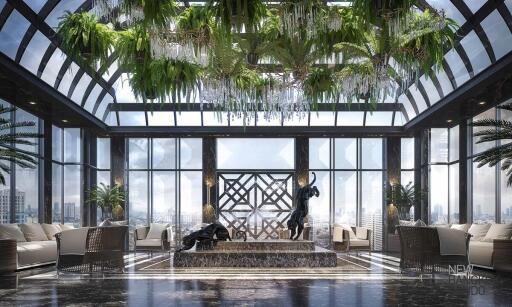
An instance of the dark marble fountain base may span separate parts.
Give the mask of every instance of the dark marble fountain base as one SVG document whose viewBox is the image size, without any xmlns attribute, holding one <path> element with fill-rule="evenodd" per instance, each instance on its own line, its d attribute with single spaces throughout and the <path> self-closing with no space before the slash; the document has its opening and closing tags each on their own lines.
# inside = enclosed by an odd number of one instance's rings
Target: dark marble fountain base
<svg viewBox="0 0 512 307">
<path fill-rule="evenodd" d="M 174 267 L 335 267 L 337 263 L 337 258 L 336 253 L 314 245 L 312 241 L 267 240 L 266 240 L 259 241 L 248 241 L 218 242 L 214 248 L 210 250 L 192 250 L 176 253 L 174 253 Z"/>
</svg>

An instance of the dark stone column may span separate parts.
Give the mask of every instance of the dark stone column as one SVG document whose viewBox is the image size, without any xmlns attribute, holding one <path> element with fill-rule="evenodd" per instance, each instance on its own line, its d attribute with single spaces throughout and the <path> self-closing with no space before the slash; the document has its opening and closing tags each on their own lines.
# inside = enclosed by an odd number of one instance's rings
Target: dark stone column
<svg viewBox="0 0 512 307">
<path fill-rule="evenodd" d="M 424 191 L 428 191 L 428 155 L 429 149 L 428 142 L 429 130 L 423 130 L 415 134 L 415 146 L 414 150 L 415 162 L 414 168 L 415 167 L 414 173 L 415 185 L 419 187 Z M 421 219 L 426 223 L 428 222 L 428 192 L 427 194 L 419 201 L 414 205 L 415 211 L 415 215 L 414 220 Z"/>
<path fill-rule="evenodd" d="M 116 136 L 111 138 L 111 186 L 116 184 L 120 186 L 122 190 L 126 190 L 125 183 L 125 163 L 127 154 L 126 153 L 125 138 Z M 122 202 L 121 206 L 123 207 L 125 216 L 124 219 L 127 219 L 128 213 L 126 204 Z"/>
<path fill-rule="evenodd" d="M 95 167 L 96 163 L 96 139 L 95 135 L 83 129 L 82 139 L 83 139 L 83 160 L 82 182 L 83 184 L 81 205 L 82 207 L 82 226 L 96 226 L 96 205 L 87 201 L 89 192 L 92 187 L 96 185 L 96 171 Z"/>
<path fill-rule="evenodd" d="M 467 121 L 463 120 L 459 126 L 459 223 L 467 223 L 468 219 L 468 200 L 470 199 L 468 196 L 468 191 L 470 191 L 468 188 L 468 163 L 467 159 L 468 153 L 468 128 Z"/>
<path fill-rule="evenodd" d="M 216 137 L 204 137 L 202 142 L 203 184 L 203 214 L 202 221 L 206 223 L 212 223 L 218 218 L 217 213 L 217 198 L 216 191 L 217 193 L 216 178 Z"/>
<path fill-rule="evenodd" d="M 52 141 L 53 137 L 52 132 L 52 124 L 50 120 L 45 120 L 43 127 L 43 137 L 42 141 L 43 145 L 42 152 L 44 159 L 42 160 L 42 164 L 40 168 L 41 173 L 39 177 L 43 180 L 40 185 L 40 203 L 42 199 L 42 209 L 40 215 L 41 220 L 45 223 L 52 224 Z"/>
<path fill-rule="evenodd" d="M 397 222 L 396 215 L 398 213 L 395 208 L 390 208 L 390 201 L 387 200 L 387 194 L 394 184 L 400 183 L 401 175 L 401 137 L 388 137 L 386 140 L 386 162 L 385 160 L 387 170 L 386 179 L 386 188 L 384 192 L 385 201 L 386 205 L 383 211 L 384 215 L 383 217 L 384 225 L 384 234 L 394 233 Z M 387 246 L 387 234 L 384 237 L 384 246 Z"/>
<path fill-rule="evenodd" d="M 309 182 L 309 138 L 305 137 L 295 137 L 295 161 L 296 175 L 296 179 L 299 185 L 303 186 Z"/>
</svg>

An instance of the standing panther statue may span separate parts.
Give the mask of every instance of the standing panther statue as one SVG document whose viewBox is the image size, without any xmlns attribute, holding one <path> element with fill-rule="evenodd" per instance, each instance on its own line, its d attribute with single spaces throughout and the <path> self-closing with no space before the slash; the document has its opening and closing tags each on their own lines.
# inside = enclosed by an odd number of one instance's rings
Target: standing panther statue
<svg viewBox="0 0 512 307">
<path fill-rule="evenodd" d="M 308 205 L 309 199 L 314 196 L 318 197 L 320 194 L 318 188 L 312 185 L 316 182 L 316 176 L 315 172 L 312 172 L 314 178 L 311 183 L 310 183 L 305 186 L 298 189 L 296 197 L 297 199 L 297 206 L 292 213 L 287 223 L 288 228 L 291 232 L 290 240 L 297 240 L 301 234 L 304 228 L 304 219 L 308 214 L 309 207 Z"/>
<path fill-rule="evenodd" d="M 186 236 L 182 240 L 182 247 L 175 252 L 179 252 L 191 249 L 198 241 L 198 248 L 200 245 L 202 249 L 207 246 L 213 246 L 213 243 L 220 240 L 224 241 L 228 240 L 231 241 L 231 236 L 230 238 L 229 232 L 224 226 L 216 222 L 205 227 L 197 231 L 193 232 Z"/>
</svg>

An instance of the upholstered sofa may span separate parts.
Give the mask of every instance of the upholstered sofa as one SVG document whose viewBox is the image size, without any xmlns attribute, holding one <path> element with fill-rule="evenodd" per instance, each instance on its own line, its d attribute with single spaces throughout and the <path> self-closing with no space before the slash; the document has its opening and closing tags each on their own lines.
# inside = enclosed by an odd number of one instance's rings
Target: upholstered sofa
<svg viewBox="0 0 512 307">
<path fill-rule="evenodd" d="M 50 224 L 44 224 L 31 223 L 27 224 L 0 224 L 0 237 L 4 239 L 12 239 L 17 241 L 17 269 L 22 269 L 42 265 L 55 263 L 57 258 L 57 245 L 55 240 L 55 234 L 59 233 L 64 230 L 73 229 L 73 226 L 68 225 Z"/>
</svg>

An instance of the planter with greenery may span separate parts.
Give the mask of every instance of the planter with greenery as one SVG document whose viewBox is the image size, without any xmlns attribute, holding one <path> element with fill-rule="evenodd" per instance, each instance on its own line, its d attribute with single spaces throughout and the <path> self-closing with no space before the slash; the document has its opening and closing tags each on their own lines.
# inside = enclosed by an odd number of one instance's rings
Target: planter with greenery
<svg viewBox="0 0 512 307">
<path fill-rule="evenodd" d="M 94 187 L 89 191 L 88 196 L 87 203 L 94 203 L 102 209 L 102 220 L 112 218 L 112 213 L 114 209 L 119 211 L 118 207 L 122 205 L 126 198 L 126 194 L 119 185 L 114 185 L 113 187 L 100 183 L 100 185 Z"/>
<path fill-rule="evenodd" d="M 392 204 L 398 209 L 399 219 L 402 220 L 410 220 L 410 210 L 412 206 L 416 203 L 421 201 L 426 195 L 426 191 L 422 190 L 419 186 L 415 186 L 411 181 L 407 185 L 403 185 L 399 183 L 392 185 L 388 191 L 387 200 L 388 204 Z"/>
</svg>

